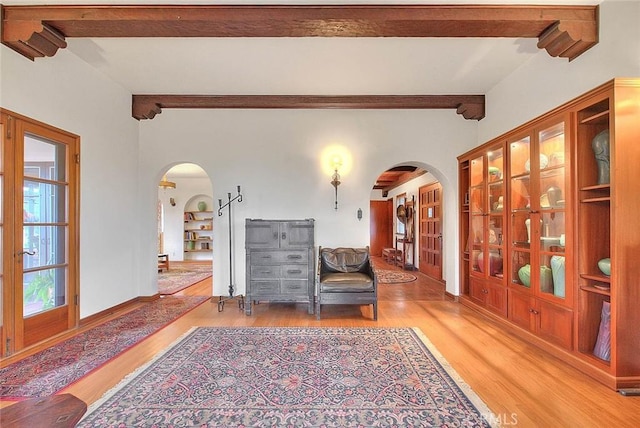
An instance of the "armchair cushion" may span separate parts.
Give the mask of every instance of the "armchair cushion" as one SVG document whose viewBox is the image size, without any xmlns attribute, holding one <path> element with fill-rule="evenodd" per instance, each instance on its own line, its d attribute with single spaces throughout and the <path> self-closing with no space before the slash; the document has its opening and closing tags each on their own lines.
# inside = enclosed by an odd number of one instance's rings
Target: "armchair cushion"
<svg viewBox="0 0 640 428">
<path fill-rule="evenodd" d="M 326 292 L 374 292 L 374 284 L 373 279 L 367 274 L 358 272 L 346 273 L 337 272 L 339 273 L 326 273 L 323 275 L 320 283 L 321 291 Z"/>
</svg>

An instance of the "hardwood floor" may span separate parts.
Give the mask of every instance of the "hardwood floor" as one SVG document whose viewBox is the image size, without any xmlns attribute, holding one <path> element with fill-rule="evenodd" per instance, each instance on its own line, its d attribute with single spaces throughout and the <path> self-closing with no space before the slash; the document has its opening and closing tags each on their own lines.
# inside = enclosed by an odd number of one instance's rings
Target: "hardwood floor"
<svg viewBox="0 0 640 428">
<path fill-rule="evenodd" d="M 203 304 L 99 369 L 62 391 L 73 394 L 90 404 L 98 399 L 126 376 L 176 340 L 193 326 L 280 326 L 407 327 L 419 327 L 461 376 L 485 402 L 504 426 L 533 427 L 636 427 L 640 419 L 640 397 L 623 397 L 549 354 L 521 340 L 463 305 L 447 300 L 441 286 L 418 272 L 414 272 L 419 280 L 404 284 L 380 284 L 379 289 L 378 321 L 372 321 L 370 307 L 342 306 L 328 306 L 323 308 L 321 321 L 317 321 L 315 315 L 308 315 L 306 304 L 262 303 L 254 306 L 252 316 L 246 316 L 233 301 L 226 302 L 223 312 L 218 312 L 216 298 Z M 210 278 L 179 293 L 186 295 L 210 295 L 212 287 Z M 375 260 L 380 268 L 395 269 L 381 260 Z"/>
</svg>

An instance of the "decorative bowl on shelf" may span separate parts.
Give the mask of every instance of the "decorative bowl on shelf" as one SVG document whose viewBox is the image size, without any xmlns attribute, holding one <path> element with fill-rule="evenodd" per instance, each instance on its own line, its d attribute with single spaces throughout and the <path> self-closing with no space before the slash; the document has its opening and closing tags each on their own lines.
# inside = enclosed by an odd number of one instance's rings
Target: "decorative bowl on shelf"
<svg viewBox="0 0 640 428">
<path fill-rule="evenodd" d="M 540 154 L 540 162 L 539 167 L 540 169 L 544 169 L 548 166 L 549 162 L 548 157 L 544 154 Z M 525 168 L 526 172 L 530 172 L 530 161 L 528 158 L 525 164 Z"/>
<path fill-rule="evenodd" d="M 604 258 L 598 261 L 598 267 L 603 274 L 607 276 L 610 276 L 611 272 L 611 262 L 610 258 Z"/>
<path fill-rule="evenodd" d="M 518 276 L 523 285 L 527 287 L 530 287 L 530 265 L 528 264 L 523 265 L 518 271 Z"/>
</svg>

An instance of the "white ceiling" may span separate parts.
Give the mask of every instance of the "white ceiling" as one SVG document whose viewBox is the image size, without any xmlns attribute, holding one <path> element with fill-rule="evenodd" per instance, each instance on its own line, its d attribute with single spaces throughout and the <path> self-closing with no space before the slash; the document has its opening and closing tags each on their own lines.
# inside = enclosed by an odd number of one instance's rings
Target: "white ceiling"
<svg viewBox="0 0 640 428">
<path fill-rule="evenodd" d="M 76 39 L 70 38 L 67 49 L 132 92 L 139 94 L 279 95 L 388 95 L 484 94 L 498 82 L 538 52 L 535 39 L 363 38 L 140 38 L 127 39 L 107 38 Z M 133 2 L 113 0 L 3 0 L 4 5 L 69 4 L 77 5 L 120 4 L 251 4 L 339 5 L 375 4 L 597 4 L 599 0 L 422 0 L 418 1 L 396 0 L 183 0 L 140 0 Z"/>
<path fill-rule="evenodd" d="M 112 38 L 68 39 L 67 49 L 135 94 L 279 95 L 401 95 L 484 94 L 500 81 L 533 56 L 541 52 L 536 46 L 537 39 L 421 38 L 315 38 L 134 38 L 124 39 Z M 396 0 L 253 0 L 247 1 L 141 0 L 130 4 L 316 4 L 572 4 L 596 4 L 598 0 L 523 0 L 514 1 L 470 0 L 424 0 L 418 1 Z M 5 5 L 36 4 L 128 4 L 118 0 L 3 0 Z"/>
<path fill-rule="evenodd" d="M 277 95 L 379 95 L 483 94 L 538 52 L 535 39 L 411 38 L 147 38 L 134 39 L 97 38 L 93 39 L 70 39 L 67 49 L 132 92 L 138 94 Z"/>
<path fill-rule="evenodd" d="M 495 85 L 536 54 L 548 54 L 536 47 L 537 39 L 415 38 L 132 38 L 128 39 L 108 38 L 72 39 L 68 40 L 68 50 L 134 94 L 278 95 L 400 95 L 485 94 Z M 135 4 L 434 4 L 596 4 L 600 1 L 550 0 L 518 1 L 469 0 L 379 1 L 375 0 L 321 1 L 298 0 L 204 1 L 150 1 L 142 0 Z M 3 4 L 127 4 L 121 1 L 62 0 L 58 1 L 35 0 L 23 1 L 4 0 Z"/>
<path fill-rule="evenodd" d="M 189 163 L 182 163 L 174 166 L 168 170 L 166 175 L 169 180 L 180 178 L 207 178 L 208 176 L 206 172 L 199 166 L 195 164 Z"/>
</svg>

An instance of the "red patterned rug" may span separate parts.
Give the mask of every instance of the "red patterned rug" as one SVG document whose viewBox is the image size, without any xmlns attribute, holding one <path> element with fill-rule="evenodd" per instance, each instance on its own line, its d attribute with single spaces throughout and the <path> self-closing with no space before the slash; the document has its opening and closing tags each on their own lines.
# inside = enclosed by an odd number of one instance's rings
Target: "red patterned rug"
<svg viewBox="0 0 640 428">
<path fill-rule="evenodd" d="M 148 364 L 132 374 L 92 406 L 77 427 L 138 426 L 303 427 L 385 426 L 394 427 L 443 426 L 488 427 L 495 416 L 454 371 L 418 328 L 228 328 L 201 327 L 193 330 Z"/>
<path fill-rule="evenodd" d="M 136 344 L 208 299 L 203 296 L 168 296 L 153 301 L 141 307 L 100 325 L 8 366 L 0 369 L 0 399 L 18 399 L 49 396 L 66 387 L 98 368 L 108 361 Z"/>
<path fill-rule="evenodd" d="M 418 278 L 414 275 L 401 271 L 394 270 L 376 269 L 376 275 L 378 279 L 378 283 L 382 284 L 405 283 L 414 281 Z"/>
<path fill-rule="evenodd" d="M 201 263 L 190 263 L 171 262 L 169 271 L 165 270 L 158 273 L 158 292 L 163 295 L 167 295 L 174 294 L 194 284 L 212 276 L 212 266 L 211 262 Z"/>
</svg>

